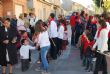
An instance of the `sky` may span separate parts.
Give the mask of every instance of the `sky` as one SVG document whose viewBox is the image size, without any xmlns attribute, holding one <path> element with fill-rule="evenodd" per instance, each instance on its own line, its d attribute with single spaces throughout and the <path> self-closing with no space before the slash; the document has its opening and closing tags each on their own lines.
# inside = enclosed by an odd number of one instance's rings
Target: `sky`
<svg viewBox="0 0 110 74">
<path fill-rule="evenodd" d="M 93 10 L 93 6 L 94 4 L 93 0 L 71 0 L 78 3 L 82 5 L 86 8 L 90 9 L 88 10 Z"/>
<path fill-rule="evenodd" d="M 62 4 L 63 2 L 64 1 L 60 0 L 61 2 Z"/>
<path fill-rule="evenodd" d="M 93 0 L 59 0 L 61 1 L 62 4 L 63 2 L 64 1 L 72 1 L 78 3 L 91 10 L 93 10 L 92 5 L 94 4 Z"/>
</svg>

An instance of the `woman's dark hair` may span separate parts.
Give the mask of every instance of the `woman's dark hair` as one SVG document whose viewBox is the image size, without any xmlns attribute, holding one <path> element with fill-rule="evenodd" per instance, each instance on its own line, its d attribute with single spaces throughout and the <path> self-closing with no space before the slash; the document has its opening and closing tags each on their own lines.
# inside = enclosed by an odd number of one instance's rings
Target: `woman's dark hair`
<svg viewBox="0 0 110 74">
<path fill-rule="evenodd" d="M 26 13 L 24 13 L 24 17 L 27 17 L 28 14 Z"/>
<path fill-rule="evenodd" d="M 80 15 L 79 14 L 79 12 L 76 12 L 76 16 Z"/>
<path fill-rule="evenodd" d="M 65 24 L 65 20 L 63 19 L 60 20 L 61 23 Z"/>
<path fill-rule="evenodd" d="M 106 13 L 104 13 L 100 16 L 104 18 L 104 20 L 108 20 L 108 14 Z"/>
<path fill-rule="evenodd" d="M 33 13 L 29 13 L 29 16 L 33 15 L 31 14 Z"/>
<path fill-rule="evenodd" d="M 26 39 L 22 39 L 21 42 L 22 46 L 23 45 Z"/>
<path fill-rule="evenodd" d="M 52 13 L 50 14 L 51 18 L 54 18 L 56 16 L 54 15 L 56 14 Z"/>
<path fill-rule="evenodd" d="M 94 18 L 100 18 L 100 15 L 98 14 L 93 15 L 96 17 Z"/>
<path fill-rule="evenodd" d="M 42 20 L 38 20 L 35 25 L 35 32 L 42 32 L 41 26 L 43 25 L 43 21 Z"/>
<path fill-rule="evenodd" d="M 103 20 L 99 19 L 99 23 L 102 27 L 106 28 L 104 27 L 107 27 L 106 22 Z"/>
<path fill-rule="evenodd" d="M 85 11 L 81 11 L 81 14 L 80 15 L 84 17 Z"/>
<path fill-rule="evenodd" d="M 48 26 L 46 22 L 43 22 L 43 26 L 46 27 L 44 26 L 48 27 Z"/>
<path fill-rule="evenodd" d="M 90 24 L 92 22 L 93 16 L 89 16 L 88 24 Z"/>
</svg>

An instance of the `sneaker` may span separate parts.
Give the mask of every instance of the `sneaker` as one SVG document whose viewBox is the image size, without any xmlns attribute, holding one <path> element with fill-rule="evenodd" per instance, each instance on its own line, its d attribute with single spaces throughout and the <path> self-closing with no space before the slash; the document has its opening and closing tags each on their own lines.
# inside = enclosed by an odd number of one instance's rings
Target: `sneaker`
<svg viewBox="0 0 110 74">
<path fill-rule="evenodd" d="M 89 73 L 92 73 L 92 71 L 90 70 L 86 71 Z"/>
<path fill-rule="evenodd" d="M 38 61 L 37 60 L 37 64 L 40 64 L 42 62 Z"/>
<path fill-rule="evenodd" d="M 39 67 L 34 70 L 36 71 L 41 71 L 43 70 Z"/>
<path fill-rule="evenodd" d="M 46 71 L 42 71 L 41 74 L 51 74 L 51 73 Z"/>
</svg>

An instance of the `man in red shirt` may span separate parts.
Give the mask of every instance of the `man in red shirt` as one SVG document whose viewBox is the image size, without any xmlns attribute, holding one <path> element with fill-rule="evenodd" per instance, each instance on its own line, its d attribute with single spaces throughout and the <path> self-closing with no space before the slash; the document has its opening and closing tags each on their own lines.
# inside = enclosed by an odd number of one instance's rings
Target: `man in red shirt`
<svg viewBox="0 0 110 74">
<path fill-rule="evenodd" d="M 70 23 L 72 32 L 71 39 L 71 45 L 74 45 L 75 38 L 74 35 L 75 30 L 74 32 L 75 28 L 75 13 L 74 11 L 70 18 Z"/>
</svg>

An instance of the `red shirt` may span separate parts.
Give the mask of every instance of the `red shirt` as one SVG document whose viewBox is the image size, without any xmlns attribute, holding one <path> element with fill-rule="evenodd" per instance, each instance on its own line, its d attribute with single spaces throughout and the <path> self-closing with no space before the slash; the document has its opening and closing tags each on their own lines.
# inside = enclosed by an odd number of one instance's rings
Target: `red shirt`
<svg viewBox="0 0 110 74">
<path fill-rule="evenodd" d="M 92 41 L 90 42 L 84 34 L 82 34 L 81 39 L 81 44 L 82 42 L 84 46 L 83 49 L 83 53 L 85 56 L 86 52 L 88 46 L 92 47 L 94 43 L 94 41 Z"/>
<path fill-rule="evenodd" d="M 70 24 L 71 26 L 75 26 L 75 16 L 73 14 L 70 18 Z"/>
<path fill-rule="evenodd" d="M 87 47 L 88 47 L 90 42 L 86 37 L 84 45 L 84 49 L 83 53 L 86 54 Z"/>
<path fill-rule="evenodd" d="M 86 36 L 83 34 L 82 33 L 81 40 L 81 44 L 83 44 L 83 47 L 84 45 L 82 52 L 83 50 L 83 54 L 87 53 L 86 52 L 86 50 L 88 43 Z"/>
</svg>

